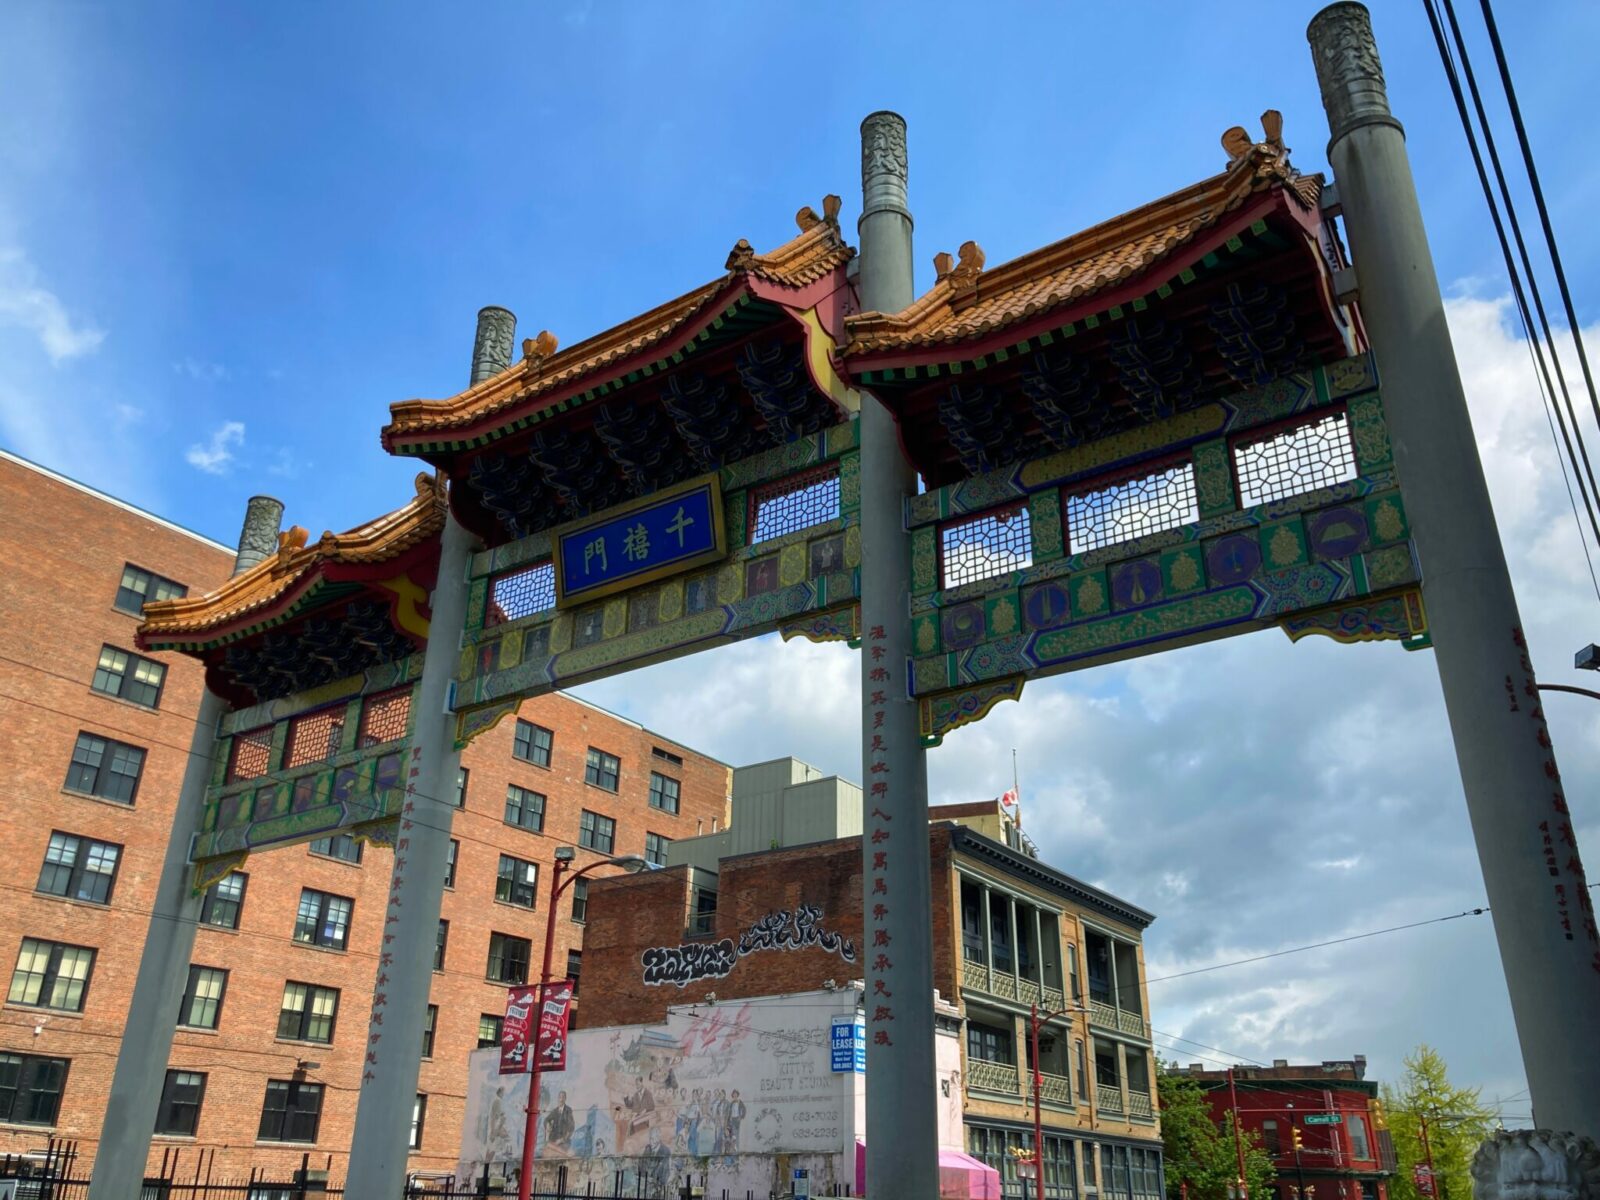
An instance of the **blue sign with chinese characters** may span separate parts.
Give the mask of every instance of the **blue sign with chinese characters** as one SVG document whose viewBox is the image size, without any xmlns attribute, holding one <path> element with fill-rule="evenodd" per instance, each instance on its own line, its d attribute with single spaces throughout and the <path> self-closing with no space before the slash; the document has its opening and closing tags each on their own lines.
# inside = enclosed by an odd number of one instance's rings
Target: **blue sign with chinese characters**
<svg viewBox="0 0 1600 1200">
<path fill-rule="evenodd" d="M 865 1073 L 865 1046 L 864 1021 L 858 1016 L 833 1016 L 831 1026 L 831 1068 L 833 1072 Z"/>
<path fill-rule="evenodd" d="M 608 595 L 725 557 L 722 505 L 718 477 L 713 474 L 679 485 L 557 531 L 554 553 L 558 605 L 569 605 Z"/>
</svg>

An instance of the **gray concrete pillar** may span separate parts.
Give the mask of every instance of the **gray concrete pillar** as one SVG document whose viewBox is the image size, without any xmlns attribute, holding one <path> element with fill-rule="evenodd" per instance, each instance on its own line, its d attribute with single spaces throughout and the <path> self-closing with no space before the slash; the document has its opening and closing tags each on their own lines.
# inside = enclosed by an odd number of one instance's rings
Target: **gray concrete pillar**
<svg viewBox="0 0 1600 1200">
<path fill-rule="evenodd" d="M 282 502 L 270 496 L 258 495 L 248 499 L 245 519 L 239 538 L 233 574 L 238 575 L 276 553 L 284 506 Z"/>
<path fill-rule="evenodd" d="M 203 897 L 192 894 L 189 855 L 192 836 L 200 830 L 219 724 L 227 706 L 209 688 L 203 692 L 191 739 L 132 995 L 125 1021 L 99 1139 L 96 1146 L 88 1200 L 127 1200 L 140 1194 L 196 933 Z M 238 544 L 234 575 L 238 575 L 275 550 L 283 506 L 271 497 L 251 497 Z"/>
<path fill-rule="evenodd" d="M 408 794 L 398 830 L 366 1036 L 365 1056 L 345 1188 L 345 1200 L 393 1200 L 402 1193 L 406 1177 L 410 1121 L 419 1078 L 423 1033 L 448 856 L 459 758 L 449 694 L 465 621 L 471 536 L 449 515 L 442 535 L 438 580 L 431 598 L 432 618 L 422 674 L 414 699 L 415 717 L 407 766 Z"/>
<path fill-rule="evenodd" d="M 874 1200 L 927 1200 L 938 1195 L 937 1136 L 927 775 L 916 706 L 910 696 L 910 542 L 904 520 L 905 499 L 915 491 L 916 475 L 901 453 L 894 417 L 869 393 L 863 393 L 860 418 L 862 564 L 861 568 L 863 781 L 866 788 L 863 846 L 864 946 L 867 1059 L 866 1135 L 867 1187 Z M 859 292 L 863 309 L 895 312 L 913 300 L 912 222 L 907 204 L 906 126 L 898 114 L 878 111 L 862 122 L 863 212 L 859 222 L 860 255 Z"/>
<path fill-rule="evenodd" d="M 503 307 L 486 306 L 478 312 L 470 378 L 470 383 L 476 385 L 511 366 L 516 323 L 515 315 Z"/>
<path fill-rule="evenodd" d="M 1307 30 L 1332 136 L 1329 150 L 1357 275 L 1361 308 L 1376 357 L 1394 453 L 1422 569 L 1423 589 L 1442 687 L 1537 1121 L 1540 1126 L 1600 1138 L 1600 968 L 1600 948 L 1582 868 L 1456 364 L 1400 126 L 1391 113 L 1367 9 L 1358 3 L 1340 3 L 1320 12 Z"/>
</svg>

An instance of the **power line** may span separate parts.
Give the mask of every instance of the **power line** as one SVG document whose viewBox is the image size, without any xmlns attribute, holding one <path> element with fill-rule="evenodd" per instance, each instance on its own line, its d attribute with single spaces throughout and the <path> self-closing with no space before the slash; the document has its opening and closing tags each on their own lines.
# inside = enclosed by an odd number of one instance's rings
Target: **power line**
<svg viewBox="0 0 1600 1200">
<path fill-rule="evenodd" d="M 1557 456 L 1576 522 L 1577 506 L 1566 464 L 1570 462 L 1596 542 L 1600 546 L 1600 519 L 1596 518 L 1595 503 L 1600 501 L 1600 493 L 1558 353 L 1506 179 L 1451 1 L 1443 0 L 1493 168 L 1527 281 L 1526 293 L 1487 174 L 1452 56 L 1433 0 L 1424 0 L 1424 5 L 1499 244 L 1524 333 L 1536 370 L 1536 383 L 1554 442 L 1557 424 L 1567 453 L 1564 461 L 1557 445 Z M 1544 352 L 1534 330 L 1527 300 L 1530 291 L 1559 387 L 1551 379 Z M 1600 600 L 1600 580 L 1596 576 L 1587 538 L 1579 522 L 1579 537 L 1597 596 Z M 1579 457 L 1590 481 L 1587 490 L 1579 466 Z M 1568 417 L 1563 417 L 1558 398 L 1565 402 Z"/>
</svg>

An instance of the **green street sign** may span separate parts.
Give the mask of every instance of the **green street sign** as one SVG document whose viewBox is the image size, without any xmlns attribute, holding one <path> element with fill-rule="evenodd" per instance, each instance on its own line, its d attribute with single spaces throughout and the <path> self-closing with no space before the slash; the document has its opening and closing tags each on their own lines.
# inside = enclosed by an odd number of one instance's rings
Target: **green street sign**
<svg viewBox="0 0 1600 1200">
<path fill-rule="evenodd" d="M 1304 1120 L 1305 1125 L 1341 1125 L 1344 1119 L 1340 1113 L 1311 1113 L 1305 1115 Z"/>
</svg>

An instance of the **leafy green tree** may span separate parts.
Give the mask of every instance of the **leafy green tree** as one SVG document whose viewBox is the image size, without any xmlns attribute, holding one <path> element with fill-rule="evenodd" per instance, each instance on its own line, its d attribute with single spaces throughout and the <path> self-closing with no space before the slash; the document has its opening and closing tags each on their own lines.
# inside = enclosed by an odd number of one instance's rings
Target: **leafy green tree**
<svg viewBox="0 0 1600 1200">
<path fill-rule="evenodd" d="M 1388 1183 L 1389 1200 L 1425 1200 L 1414 1184 L 1413 1167 L 1427 1161 L 1421 1137 L 1424 1118 L 1438 1186 L 1438 1200 L 1470 1200 L 1473 1192 L 1468 1167 L 1477 1148 L 1493 1129 L 1494 1112 L 1482 1102 L 1479 1088 L 1463 1088 L 1450 1084 L 1446 1063 L 1434 1049 L 1424 1043 L 1404 1059 L 1405 1074 L 1394 1084 L 1381 1086 L 1381 1096 L 1399 1163 L 1396 1175 Z"/>
<path fill-rule="evenodd" d="M 1188 1183 L 1188 1200 L 1228 1200 L 1230 1187 L 1235 1185 L 1238 1173 L 1233 1113 L 1228 1111 L 1220 1125 L 1214 1120 L 1204 1089 L 1191 1077 L 1163 1071 L 1157 1081 L 1164 1146 L 1167 1200 L 1179 1200 L 1183 1183 Z M 1268 1200 L 1275 1171 L 1271 1158 L 1261 1148 L 1259 1134 L 1251 1130 L 1244 1130 L 1246 1179 L 1251 1200 Z"/>
</svg>

